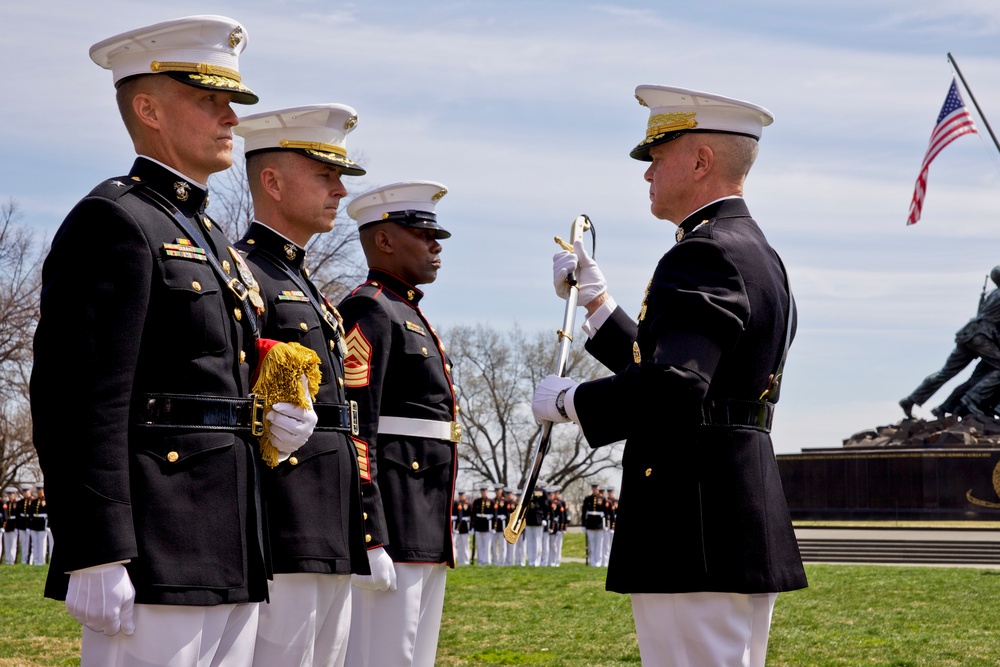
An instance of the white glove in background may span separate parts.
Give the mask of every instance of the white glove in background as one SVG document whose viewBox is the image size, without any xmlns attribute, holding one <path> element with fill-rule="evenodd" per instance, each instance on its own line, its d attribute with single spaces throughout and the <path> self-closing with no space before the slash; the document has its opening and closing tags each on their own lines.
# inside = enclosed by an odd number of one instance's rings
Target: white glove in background
<svg viewBox="0 0 1000 667">
<path fill-rule="evenodd" d="M 312 401 L 308 389 L 308 381 L 304 374 L 301 379 L 305 390 L 305 395 L 309 403 L 309 408 L 305 409 L 289 403 L 275 403 L 266 416 L 270 424 L 271 443 L 282 455 L 287 456 L 303 445 L 311 436 L 317 424 L 318 417 L 312 407 Z"/>
<path fill-rule="evenodd" d="M 133 610 L 135 591 L 124 565 L 116 563 L 96 566 L 71 572 L 66 601 L 66 609 L 71 616 L 94 631 L 101 632 L 108 636 L 113 636 L 121 630 L 125 635 L 132 635 L 135 629 L 133 617 Z"/>
<path fill-rule="evenodd" d="M 352 574 L 352 584 L 363 589 L 381 591 L 395 591 L 397 587 L 396 574 L 393 562 L 382 546 L 368 550 L 367 554 L 371 571 L 371 575 L 364 575 Z"/>
<path fill-rule="evenodd" d="M 555 423 L 562 423 L 572 420 L 561 415 L 556 407 L 555 402 L 558 395 L 563 389 L 567 390 L 564 407 L 569 415 L 575 419 L 576 414 L 572 404 L 572 393 L 578 383 L 570 379 L 551 374 L 544 378 L 535 391 L 532 403 L 532 409 L 534 417 L 538 422 L 547 421 Z"/>
<path fill-rule="evenodd" d="M 565 299 L 569 293 L 570 285 L 565 281 L 570 272 L 575 271 L 579 293 L 578 303 L 585 306 L 607 289 L 607 282 L 602 272 L 595 261 L 587 254 L 583 239 L 578 239 L 574 244 L 574 252 L 562 250 L 553 255 L 553 281 L 556 293 L 560 298 Z"/>
</svg>

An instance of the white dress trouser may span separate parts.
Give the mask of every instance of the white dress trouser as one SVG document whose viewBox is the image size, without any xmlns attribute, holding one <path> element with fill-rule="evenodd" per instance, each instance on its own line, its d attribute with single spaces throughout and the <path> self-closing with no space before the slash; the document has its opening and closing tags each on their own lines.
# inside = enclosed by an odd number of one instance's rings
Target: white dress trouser
<svg viewBox="0 0 1000 667">
<path fill-rule="evenodd" d="M 30 544 L 30 565 L 44 565 L 46 562 L 46 556 L 48 545 L 47 534 L 46 530 L 29 530 Z"/>
<path fill-rule="evenodd" d="M 495 533 L 493 544 L 492 561 L 494 565 L 502 566 L 507 564 L 507 555 L 508 547 L 512 546 L 507 541 L 502 531 Z"/>
<path fill-rule="evenodd" d="M 526 543 L 527 539 L 522 532 L 522 536 L 515 543 L 511 552 L 511 557 L 512 559 L 509 564 L 515 566 L 524 566 L 526 563 Z"/>
<path fill-rule="evenodd" d="M 341 667 L 345 664 L 347 643 L 351 624 L 351 599 L 352 591 L 350 575 L 309 573 L 274 574 L 274 580 L 269 583 L 269 604 L 261 602 L 253 665 L 261 667 Z"/>
<path fill-rule="evenodd" d="M 3 562 L 9 565 L 15 563 L 16 554 L 18 542 L 18 531 L 15 529 L 10 529 L 3 534 Z"/>
<path fill-rule="evenodd" d="M 476 543 L 476 550 L 477 564 L 482 565 L 487 565 L 491 564 L 491 550 L 492 550 L 494 534 L 489 532 L 476 531 L 475 535 Z"/>
<path fill-rule="evenodd" d="M 747 595 L 734 593 L 701 592 L 676 594 L 631 594 L 633 613 L 643 667 L 764 667 L 772 612 L 777 593 Z"/>
<path fill-rule="evenodd" d="M 557 531 L 548 535 L 548 543 L 549 547 L 548 566 L 559 566 L 561 563 L 561 556 L 563 537 L 563 531 Z"/>
<path fill-rule="evenodd" d="M 465 565 L 469 564 L 470 555 L 469 548 L 469 539 L 470 533 L 454 533 L 454 540 L 456 556 L 456 563 L 459 565 Z"/>
<path fill-rule="evenodd" d="M 18 541 L 21 549 L 20 564 L 28 564 L 29 560 L 30 542 L 30 536 L 29 531 L 25 529 L 23 530 L 20 529 L 17 531 L 18 535 Z"/>
<path fill-rule="evenodd" d="M 447 565 L 396 563 L 397 591 L 375 591 L 354 587 L 352 594 L 353 612 L 347 657 L 346 667 L 434 667 L 445 592 Z"/>
<path fill-rule="evenodd" d="M 593 566 L 601 566 L 606 564 L 603 559 L 604 539 L 604 529 L 587 529 L 586 532 L 588 561 L 588 565 Z"/>
<path fill-rule="evenodd" d="M 80 667 L 148 667 L 154 665 L 161 667 L 246 667 L 252 663 L 258 616 L 258 603 L 209 606 L 134 605 L 135 634 L 129 635 L 120 632 L 111 637 L 83 626 Z"/>
<path fill-rule="evenodd" d="M 542 542 L 544 535 L 542 526 L 526 526 L 524 530 L 526 549 L 527 562 L 529 566 L 538 566 L 541 564 L 542 550 Z"/>
</svg>

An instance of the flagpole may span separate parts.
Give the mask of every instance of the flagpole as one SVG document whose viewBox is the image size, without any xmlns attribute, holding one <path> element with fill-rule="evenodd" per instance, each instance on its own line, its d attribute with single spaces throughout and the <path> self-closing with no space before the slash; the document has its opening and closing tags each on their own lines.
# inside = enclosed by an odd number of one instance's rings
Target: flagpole
<svg viewBox="0 0 1000 667">
<path fill-rule="evenodd" d="M 952 54 L 950 52 L 946 55 L 959 77 L 971 100 L 990 135 L 999 153 L 1000 151 L 1000 143 L 993 131 L 981 109 L 973 93 L 967 83 Z"/>
</svg>

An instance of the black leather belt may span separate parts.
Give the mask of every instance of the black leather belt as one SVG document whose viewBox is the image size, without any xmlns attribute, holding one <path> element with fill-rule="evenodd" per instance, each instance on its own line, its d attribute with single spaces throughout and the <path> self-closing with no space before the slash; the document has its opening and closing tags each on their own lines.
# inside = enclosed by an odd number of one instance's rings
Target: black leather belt
<svg viewBox="0 0 1000 667">
<path fill-rule="evenodd" d="M 702 426 L 715 426 L 748 428 L 770 433 L 774 409 L 774 403 L 763 401 L 732 399 L 717 399 L 707 402 L 702 408 Z"/>
<path fill-rule="evenodd" d="M 265 417 L 265 406 L 262 398 L 253 395 L 249 398 L 236 398 L 179 394 L 146 394 L 138 419 L 138 424 L 167 428 L 178 428 L 233 431 L 248 430 L 257 437 L 263 433 L 263 421 Z M 348 404 L 314 403 L 313 408 L 319 418 L 315 431 L 342 431 L 357 435 L 357 408 L 355 402 Z"/>
</svg>

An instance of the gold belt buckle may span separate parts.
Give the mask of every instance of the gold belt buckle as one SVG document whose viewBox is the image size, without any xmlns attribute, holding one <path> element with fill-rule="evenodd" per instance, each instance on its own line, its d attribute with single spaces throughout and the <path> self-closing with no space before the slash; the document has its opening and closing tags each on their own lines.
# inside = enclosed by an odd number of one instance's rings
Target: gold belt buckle
<svg viewBox="0 0 1000 667">
<path fill-rule="evenodd" d="M 263 396 L 255 394 L 250 394 L 251 404 L 251 431 L 252 435 L 259 437 L 264 434 L 264 424 L 265 404 Z"/>
<path fill-rule="evenodd" d="M 456 421 L 452 421 L 450 424 L 450 441 L 454 443 L 460 443 L 462 436 L 462 424 Z"/>
<path fill-rule="evenodd" d="M 358 436 L 359 432 L 359 420 L 358 405 L 356 401 L 353 400 L 349 401 L 350 407 L 350 424 L 351 434 L 354 436 Z"/>
</svg>

